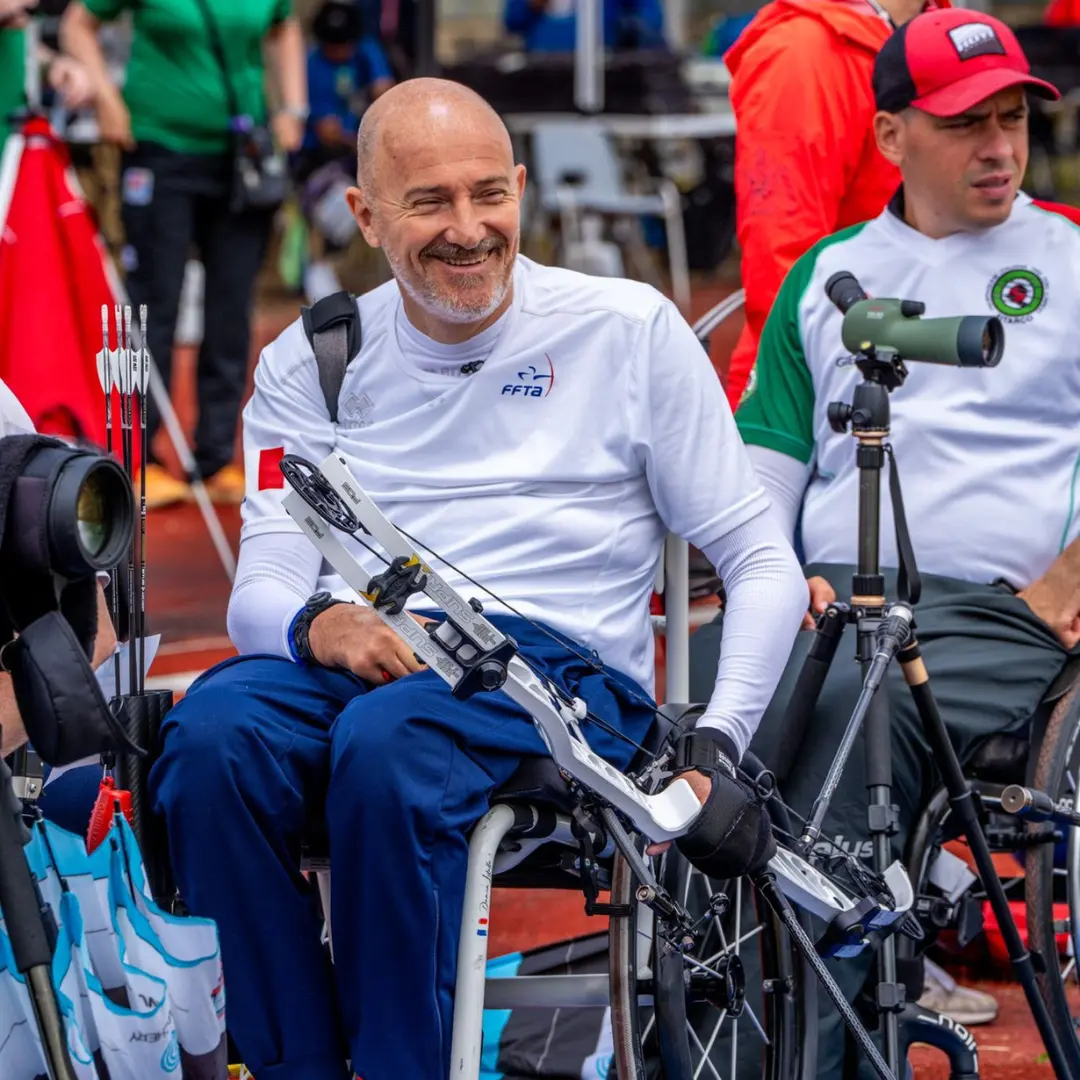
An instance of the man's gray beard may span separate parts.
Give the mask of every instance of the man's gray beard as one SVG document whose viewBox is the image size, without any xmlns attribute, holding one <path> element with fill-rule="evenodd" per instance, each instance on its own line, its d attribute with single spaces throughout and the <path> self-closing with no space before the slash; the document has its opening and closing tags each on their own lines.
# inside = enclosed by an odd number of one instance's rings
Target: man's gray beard
<svg viewBox="0 0 1080 1080">
<path fill-rule="evenodd" d="M 446 297 L 436 293 L 434 283 L 426 290 L 415 282 L 385 247 L 384 252 L 393 275 L 398 284 L 419 307 L 429 314 L 445 322 L 463 324 L 482 321 L 492 315 L 503 302 L 509 290 L 513 277 L 511 260 L 504 280 L 497 284 L 489 299 L 481 305 L 458 302 L 452 297 Z"/>
</svg>

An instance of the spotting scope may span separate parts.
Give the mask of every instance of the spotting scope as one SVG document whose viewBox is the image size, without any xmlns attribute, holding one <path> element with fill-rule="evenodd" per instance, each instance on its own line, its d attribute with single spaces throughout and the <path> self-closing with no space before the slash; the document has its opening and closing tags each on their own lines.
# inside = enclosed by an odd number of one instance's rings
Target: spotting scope
<svg viewBox="0 0 1080 1080">
<path fill-rule="evenodd" d="M 854 354 L 893 354 L 899 359 L 963 367 L 994 367 L 1001 361 L 1004 347 L 1004 327 L 997 317 L 963 316 L 921 319 L 926 305 L 913 300 L 868 297 L 851 272 L 841 271 L 831 276 L 826 283 L 825 292 L 831 302 L 843 313 L 842 338 L 844 346 Z"/>
</svg>

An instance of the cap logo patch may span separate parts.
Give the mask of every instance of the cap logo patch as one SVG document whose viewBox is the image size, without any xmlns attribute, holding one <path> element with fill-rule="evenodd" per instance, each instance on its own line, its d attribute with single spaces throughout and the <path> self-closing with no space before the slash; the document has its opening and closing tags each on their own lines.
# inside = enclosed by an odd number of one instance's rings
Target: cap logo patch
<svg viewBox="0 0 1080 1080">
<path fill-rule="evenodd" d="M 993 27 L 980 22 L 961 25 L 949 30 L 948 35 L 957 52 L 959 59 L 964 61 L 985 55 L 1006 55 L 1006 50 Z"/>
</svg>

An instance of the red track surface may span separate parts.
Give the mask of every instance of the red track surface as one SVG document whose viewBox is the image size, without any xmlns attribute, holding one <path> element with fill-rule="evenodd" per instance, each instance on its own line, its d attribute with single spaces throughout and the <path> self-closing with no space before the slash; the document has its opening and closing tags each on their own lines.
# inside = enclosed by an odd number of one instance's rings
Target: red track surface
<svg viewBox="0 0 1080 1080">
<path fill-rule="evenodd" d="M 225 612 L 230 588 L 195 506 L 181 506 L 150 514 L 148 584 L 150 632 L 164 635 L 151 675 L 161 676 L 204 669 L 233 652 L 225 632 Z M 582 897 L 577 893 L 496 890 L 493 904 L 491 950 L 493 956 L 605 928 L 602 920 L 584 916 Z M 997 983 L 971 983 L 996 994 L 1002 1012 L 995 1024 L 974 1030 L 981 1052 L 982 1075 L 993 1080 L 1031 1080 L 1052 1076 L 1019 986 Z M 173 391 L 178 412 L 190 432 L 193 415 L 193 349 L 178 351 Z M 279 304 L 262 309 L 256 317 L 252 367 L 260 349 L 298 315 L 296 307 Z M 712 336 L 712 357 L 719 374 L 723 371 L 741 324 L 741 316 L 734 317 Z M 945 1080 L 948 1074 L 943 1057 L 922 1048 L 912 1055 L 918 1078 Z M 731 291 L 730 286 L 710 284 L 695 288 L 692 316 L 698 316 Z M 236 545 L 239 528 L 239 510 L 225 507 L 220 514 L 231 542 Z M 159 448 L 174 469 L 177 465 L 169 447 L 162 442 Z"/>
</svg>

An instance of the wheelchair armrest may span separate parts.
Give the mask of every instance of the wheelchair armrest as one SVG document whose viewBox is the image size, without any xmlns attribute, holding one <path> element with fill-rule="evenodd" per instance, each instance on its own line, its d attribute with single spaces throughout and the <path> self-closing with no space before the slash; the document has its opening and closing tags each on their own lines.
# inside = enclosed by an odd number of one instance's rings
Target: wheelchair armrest
<svg viewBox="0 0 1080 1080">
<path fill-rule="evenodd" d="M 1059 700 L 1076 684 L 1080 681 L 1080 654 L 1068 659 L 1057 677 L 1051 685 L 1043 699 L 1043 705 L 1053 704 Z"/>
</svg>

